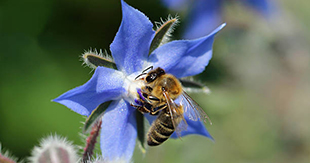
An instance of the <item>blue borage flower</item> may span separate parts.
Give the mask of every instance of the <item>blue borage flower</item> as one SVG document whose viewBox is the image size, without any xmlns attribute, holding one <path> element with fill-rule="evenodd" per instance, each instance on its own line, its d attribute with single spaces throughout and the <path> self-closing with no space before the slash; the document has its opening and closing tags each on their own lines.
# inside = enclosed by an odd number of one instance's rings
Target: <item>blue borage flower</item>
<svg viewBox="0 0 310 163">
<path fill-rule="evenodd" d="M 99 110 L 106 107 L 105 111 L 102 117 L 102 127 L 100 139 L 100 144 L 103 158 L 106 160 L 123 160 L 127 162 L 131 159 L 135 146 L 137 135 L 137 129 L 141 122 L 137 122 L 137 110 L 130 105 L 137 97 L 137 90 L 141 87 L 141 83 L 134 78 L 146 68 L 150 66 L 163 68 L 166 72 L 174 75 L 179 78 L 196 75 L 202 72 L 208 64 L 212 54 L 212 46 L 215 34 L 226 25 L 224 24 L 220 26 L 207 36 L 194 40 L 182 40 L 174 41 L 164 44 L 153 45 L 153 40 L 157 39 L 158 33 L 153 30 L 153 25 L 145 15 L 127 4 L 121 0 L 122 10 L 122 22 L 114 40 L 110 46 L 111 53 L 114 61 L 106 59 L 107 64 L 103 63 L 98 63 L 97 67 L 91 79 L 83 85 L 73 89 L 52 100 L 64 105 L 81 115 L 90 116 L 95 109 Z M 212 138 L 201 121 L 194 122 L 185 117 L 188 123 L 188 130 L 181 133 L 183 136 L 189 134 L 197 134 Z M 86 63 L 92 61 L 85 59 Z M 105 64 L 106 68 L 100 65 Z M 158 48 L 151 49 L 158 46 Z"/>
<path fill-rule="evenodd" d="M 222 11 L 227 0 L 169 0 L 162 0 L 164 4 L 169 8 L 173 10 L 179 11 L 188 8 L 189 10 L 187 16 L 188 22 L 183 37 L 189 39 L 198 38 L 207 34 L 211 31 L 222 22 Z M 269 17 L 275 8 L 274 0 L 236 0 L 252 9 L 265 17 Z"/>
</svg>

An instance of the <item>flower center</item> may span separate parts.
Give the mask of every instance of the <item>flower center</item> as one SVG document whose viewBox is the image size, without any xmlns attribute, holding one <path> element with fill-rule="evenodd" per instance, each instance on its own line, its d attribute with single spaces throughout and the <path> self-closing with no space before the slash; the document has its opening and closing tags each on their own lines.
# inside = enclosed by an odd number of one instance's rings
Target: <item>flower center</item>
<svg viewBox="0 0 310 163">
<path fill-rule="evenodd" d="M 127 93 L 123 95 L 123 98 L 128 102 L 132 104 L 135 104 L 135 99 L 137 99 L 139 97 L 138 90 L 142 88 L 144 84 L 144 82 L 143 80 L 135 79 L 139 74 L 140 73 L 134 73 L 126 77 L 124 83 L 124 87 L 127 91 Z"/>
</svg>

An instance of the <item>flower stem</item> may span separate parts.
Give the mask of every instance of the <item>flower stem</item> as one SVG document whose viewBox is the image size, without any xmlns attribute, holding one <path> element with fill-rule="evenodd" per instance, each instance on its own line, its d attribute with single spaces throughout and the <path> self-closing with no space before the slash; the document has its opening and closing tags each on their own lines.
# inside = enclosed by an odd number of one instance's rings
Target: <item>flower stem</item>
<svg viewBox="0 0 310 163">
<path fill-rule="evenodd" d="M 95 147 L 95 145 L 97 141 L 98 140 L 96 140 L 99 134 L 101 128 L 102 120 L 100 120 L 96 122 L 92 128 L 92 129 L 89 136 L 86 140 L 86 147 L 84 148 L 83 159 L 82 157 L 82 162 L 85 163 L 89 160 L 90 160 L 91 156 L 93 155 L 93 151 Z"/>
</svg>

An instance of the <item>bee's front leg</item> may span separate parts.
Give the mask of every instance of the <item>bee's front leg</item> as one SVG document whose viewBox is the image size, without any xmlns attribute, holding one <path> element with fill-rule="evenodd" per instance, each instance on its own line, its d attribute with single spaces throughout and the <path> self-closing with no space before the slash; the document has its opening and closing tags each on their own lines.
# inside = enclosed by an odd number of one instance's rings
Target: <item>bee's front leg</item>
<svg viewBox="0 0 310 163">
<path fill-rule="evenodd" d="M 139 89 L 138 91 L 137 89 L 137 92 L 139 96 L 140 99 L 145 102 L 150 104 L 153 102 L 148 99 L 149 94 L 145 93 L 143 90 Z"/>
<path fill-rule="evenodd" d="M 149 110 L 143 106 L 136 105 L 130 104 L 130 105 L 134 107 L 143 114 L 146 113 L 150 113 L 150 110 Z"/>
</svg>

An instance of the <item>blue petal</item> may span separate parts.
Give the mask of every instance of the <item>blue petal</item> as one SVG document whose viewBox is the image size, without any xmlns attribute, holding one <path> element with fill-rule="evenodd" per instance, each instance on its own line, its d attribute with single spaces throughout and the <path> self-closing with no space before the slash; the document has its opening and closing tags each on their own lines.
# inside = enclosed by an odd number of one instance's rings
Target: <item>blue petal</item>
<svg viewBox="0 0 310 163">
<path fill-rule="evenodd" d="M 199 39 L 195 40 L 185 40 L 173 41 L 168 43 L 161 46 L 153 52 L 150 56 L 149 60 L 150 64 L 154 66 L 154 68 L 159 67 L 163 68 L 166 72 L 174 75 L 179 78 L 196 75 L 202 72 L 208 64 L 212 56 L 212 47 L 214 40 L 214 35 L 226 25 L 222 24 L 221 26 L 216 29 L 209 35 Z"/>
<path fill-rule="evenodd" d="M 188 125 L 187 130 L 181 132 L 181 137 L 191 134 L 196 134 L 208 137 L 209 138 L 212 140 L 214 139 L 212 137 L 205 127 L 203 122 L 199 121 L 193 121 L 188 119 L 188 117 L 185 117 L 185 119 Z M 175 132 L 171 135 L 171 138 L 178 138 L 178 137 Z"/>
<path fill-rule="evenodd" d="M 122 12 L 123 16 L 120 28 L 119 29 L 114 40 L 110 46 L 111 52 L 116 64 L 118 69 L 129 74 L 137 71 L 141 71 L 142 66 L 148 55 L 149 50 L 151 42 L 155 34 L 153 30 L 153 25 L 145 15 L 139 11 L 130 6 L 123 1 L 122 1 Z"/>
<path fill-rule="evenodd" d="M 145 117 L 151 125 L 153 122 L 157 117 L 157 116 L 152 115 L 148 114 L 144 114 Z"/>
<path fill-rule="evenodd" d="M 137 135 L 137 130 L 136 125 L 135 114 L 133 114 L 135 110 L 127 103 L 122 99 L 121 100 L 115 101 L 111 104 L 104 115 L 102 119 L 102 127 L 101 131 L 100 144 L 103 158 L 108 162 L 112 161 L 121 160 L 124 162 L 129 162 L 133 154 L 135 146 L 135 142 Z"/>
<path fill-rule="evenodd" d="M 212 32 L 213 28 L 214 29 L 222 23 L 221 13 L 222 5 L 222 0 L 195 0 L 193 6 L 190 10 L 190 12 L 187 19 L 188 20 L 187 25 L 185 29 L 185 31 L 183 35 L 183 38 L 188 39 L 193 39 L 202 37 Z"/>
<path fill-rule="evenodd" d="M 91 112 L 93 110 L 99 105 L 104 102 L 114 99 L 118 97 L 126 91 L 122 88 L 124 80 L 123 74 L 119 71 L 108 68 L 102 67 L 98 67 L 92 77 L 88 82 L 83 85 L 68 91 L 57 98 L 52 101 L 54 101 L 64 105 L 76 112 L 82 115 L 88 116 Z"/>
<path fill-rule="evenodd" d="M 180 10 L 184 8 L 186 6 L 190 4 L 188 4 L 189 0 L 162 0 L 163 4 L 167 7 L 173 10 Z"/>
</svg>

